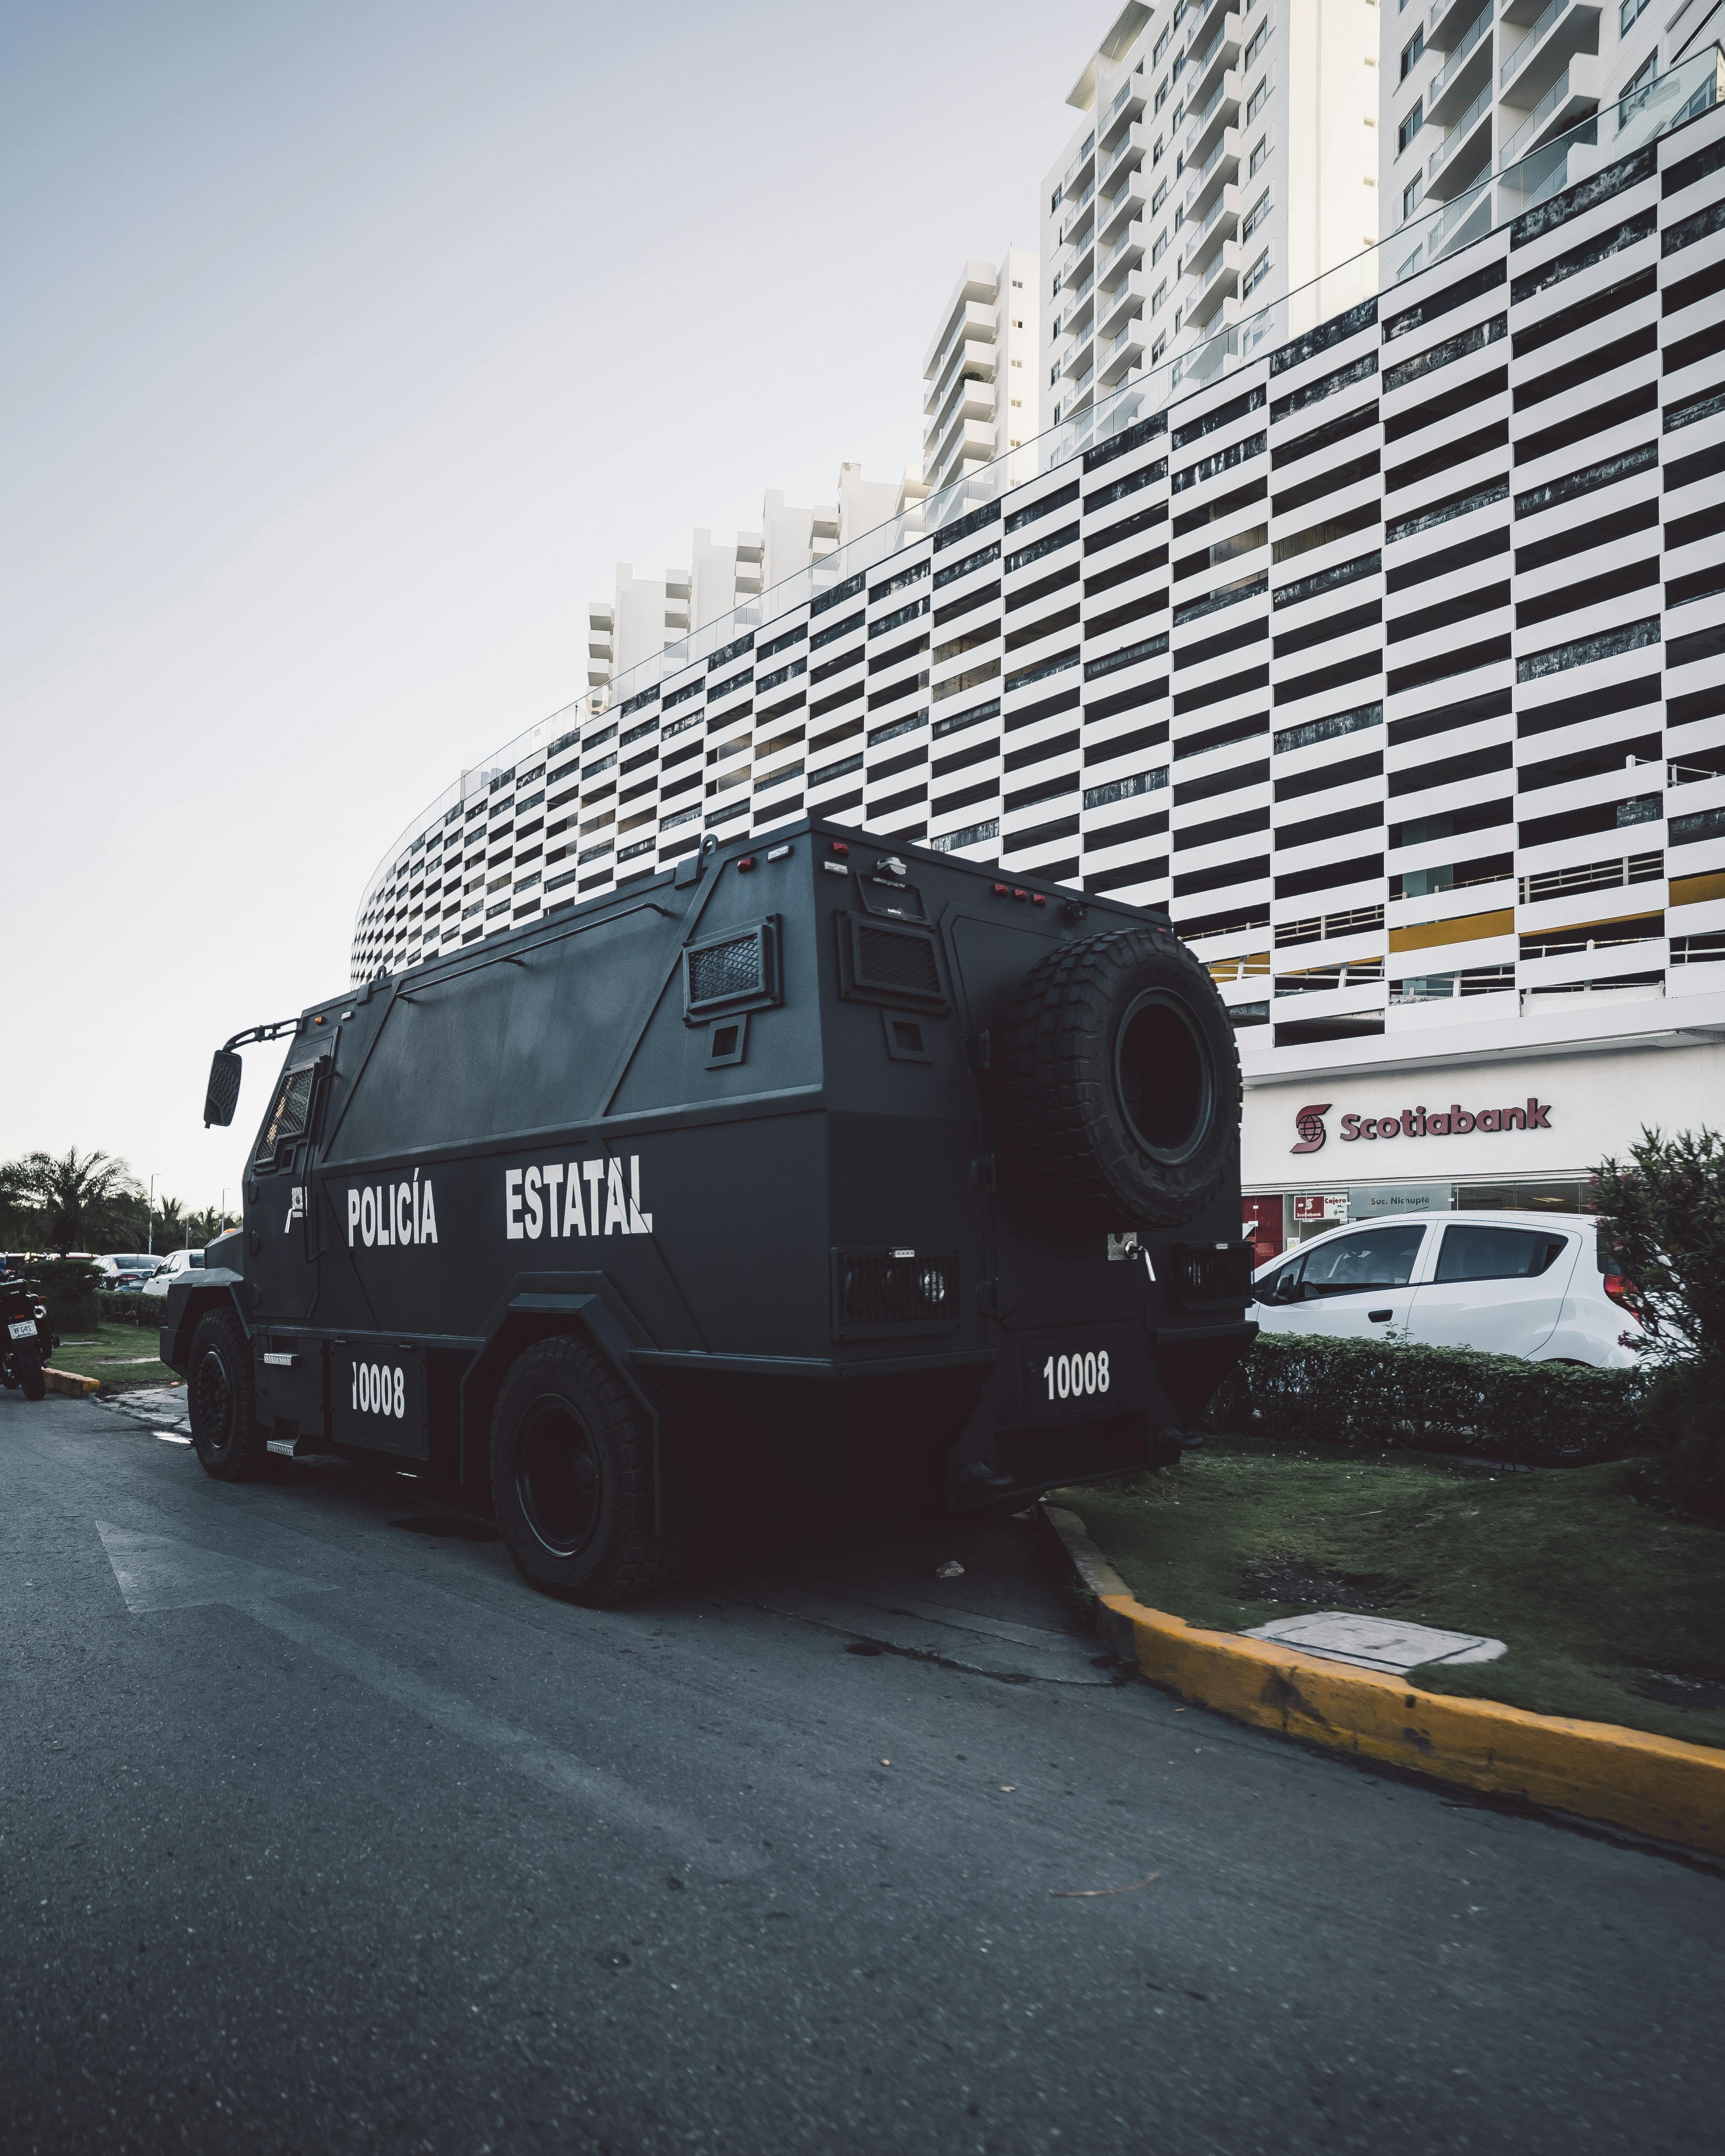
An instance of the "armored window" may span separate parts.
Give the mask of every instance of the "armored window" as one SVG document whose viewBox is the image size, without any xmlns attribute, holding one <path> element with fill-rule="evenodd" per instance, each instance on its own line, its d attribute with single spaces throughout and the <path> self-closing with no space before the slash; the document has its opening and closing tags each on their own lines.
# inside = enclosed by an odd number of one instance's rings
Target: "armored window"
<svg viewBox="0 0 1725 2156">
<path fill-rule="evenodd" d="M 285 1072 L 277 1096 L 262 1132 L 255 1158 L 257 1165 L 272 1162 L 279 1150 L 304 1132 L 307 1124 L 316 1067 L 313 1063 Z"/>
<path fill-rule="evenodd" d="M 696 1025 L 722 1014 L 734 1014 L 775 1004 L 780 1000 L 777 916 L 773 916 L 745 928 L 703 941 L 684 952 L 685 1022 Z"/>
</svg>

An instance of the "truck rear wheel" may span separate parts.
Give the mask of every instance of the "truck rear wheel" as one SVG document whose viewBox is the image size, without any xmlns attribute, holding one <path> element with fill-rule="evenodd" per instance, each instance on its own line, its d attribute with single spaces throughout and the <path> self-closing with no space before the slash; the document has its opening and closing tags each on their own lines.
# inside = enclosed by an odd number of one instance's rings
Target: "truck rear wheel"
<svg viewBox="0 0 1725 2156">
<path fill-rule="evenodd" d="M 266 1433 L 256 1424 L 252 1348 L 237 1317 L 230 1309 L 211 1309 L 198 1320 L 193 1334 L 188 1360 L 188 1409 L 193 1442 L 204 1471 L 216 1479 L 238 1481 L 259 1476 L 267 1462 Z"/>
<path fill-rule="evenodd" d="M 1236 1171 L 1240 1077 L 1232 1027 L 1209 975 L 1172 932 L 1149 923 L 1058 947 L 1032 969 L 1002 1029 L 1000 1098 L 1007 1145 L 1039 1212 L 1067 1233 L 1180 1225 L 1202 1211 Z"/>
<path fill-rule="evenodd" d="M 614 1604 L 649 1592 L 672 1577 L 683 1556 L 680 1537 L 655 1535 L 652 1432 L 646 1414 L 598 1348 L 585 1336 L 558 1336 L 537 1342 L 517 1357 L 502 1382 L 492 1420 L 490 1471 L 495 1512 L 513 1562 L 527 1582 L 542 1592 L 596 1607 Z"/>
</svg>

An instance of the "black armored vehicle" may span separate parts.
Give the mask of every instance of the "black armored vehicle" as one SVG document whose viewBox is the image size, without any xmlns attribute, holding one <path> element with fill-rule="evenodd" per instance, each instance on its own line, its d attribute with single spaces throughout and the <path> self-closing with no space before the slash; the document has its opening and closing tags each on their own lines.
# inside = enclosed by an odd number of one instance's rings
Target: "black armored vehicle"
<svg viewBox="0 0 1725 2156">
<path fill-rule="evenodd" d="M 1250 1340 L 1251 1248 L 1240 1232 L 1238 1055 L 1217 991 L 1159 913 L 1015 880 L 940 853 L 807 820 L 752 844 L 712 842 L 651 880 L 371 983 L 217 1051 L 205 1121 L 232 1122 L 244 1040 L 290 1037 L 246 1173 L 244 1226 L 209 1245 L 206 1268 L 169 1289 L 160 1353 L 187 1381 L 193 1440 L 206 1471 L 225 1480 L 259 1472 L 274 1452 L 379 1455 L 490 1502 L 517 1567 L 538 1588 L 597 1604 L 639 1593 L 666 1577 L 687 1545 L 703 1490 L 768 1491 L 778 1510 L 983 1512 L 1164 1460 Z"/>
</svg>

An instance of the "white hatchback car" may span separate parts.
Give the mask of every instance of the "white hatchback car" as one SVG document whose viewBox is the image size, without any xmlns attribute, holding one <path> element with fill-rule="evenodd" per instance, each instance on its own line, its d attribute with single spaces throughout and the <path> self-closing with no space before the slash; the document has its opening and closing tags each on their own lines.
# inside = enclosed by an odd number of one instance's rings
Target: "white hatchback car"
<svg viewBox="0 0 1725 2156">
<path fill-rule="evenodd" d="M 201 1248 L 194 1250 L 182 1249 L 171 1252 L 153 1275 L 143 1283 L 139 1291 L 146 1295 L 165 1297 L 173 1281 L 184 1276 L 187 1270 L 203 1269 L 205 1264 L 204 1252 Z"/>
<path fill-rule="evenodd" d="M 1418 1214 L 1339 1228 L 1313 1238 L 1260 1268 L 1255 1275 L 1255 1315 L 1262 1330 L 1398 1340 L 1609 1368 L 1631 1367 L 1638 1357 L 1620 1337 L 1640 1333 L 1639 1324 L 1616 1299 L 1620 1283 L 1603 1270 L 1597 1219 L 1584 1215 L 1502 1212 Z"/>
</svg>

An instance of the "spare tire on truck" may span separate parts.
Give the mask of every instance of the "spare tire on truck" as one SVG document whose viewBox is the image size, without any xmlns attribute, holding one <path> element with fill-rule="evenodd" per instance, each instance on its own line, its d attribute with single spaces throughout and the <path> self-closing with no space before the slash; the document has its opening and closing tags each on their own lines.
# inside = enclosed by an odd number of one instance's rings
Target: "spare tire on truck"
<svg viewBox="0 0 1725 2156">
<path fill-rule="evenodd" d="M 1240 1076 L 1233 1029 L 1211 978 L 1172 931 L 1148 923 L 1056 947 L 1031 970 L 1002 1028 L 999 1092 L 1004 1139 L 1024 1195 L 1050 1226 L 1072 1235 L 1178 1226 L 1197 1216 L 1237 1174 Z"/>
</svg>

